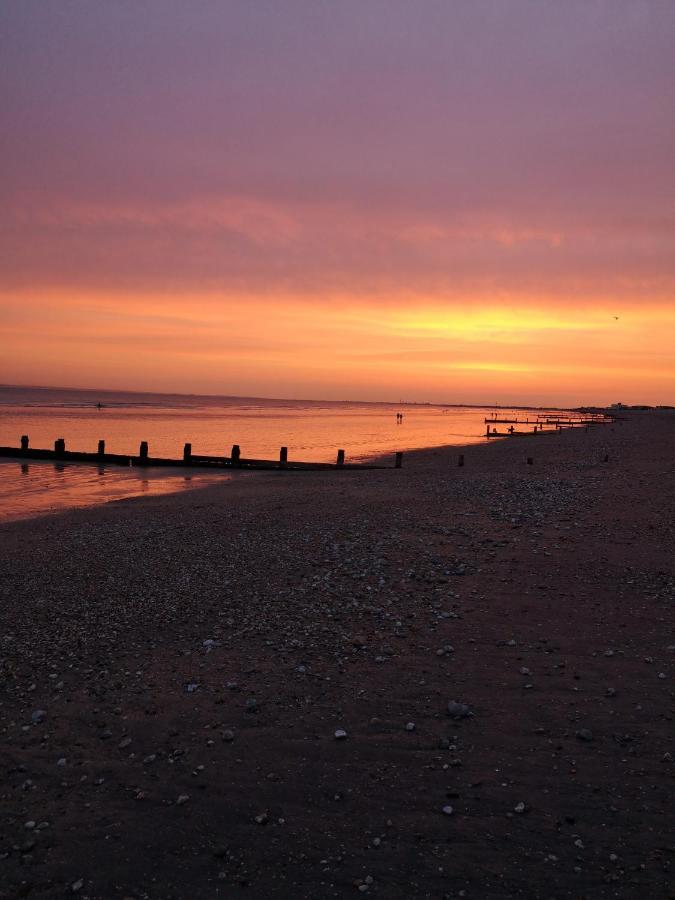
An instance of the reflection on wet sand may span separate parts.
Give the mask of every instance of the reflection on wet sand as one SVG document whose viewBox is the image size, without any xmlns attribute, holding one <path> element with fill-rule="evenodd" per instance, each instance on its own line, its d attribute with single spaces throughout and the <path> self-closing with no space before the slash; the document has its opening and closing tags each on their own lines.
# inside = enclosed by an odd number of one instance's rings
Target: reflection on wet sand
<svg viewBox="0 0 675 900">
<path fill-rule="evenodd" d="M 221 483 L 231 479 L 231 475 L 194 472 L 169 475 L 164 471 L 153 471 L 62 462 L 46 462 L 34 461 L 30 463 L 8 460 L 0 462 L 0 521 L 16 520 L 78 507 L 94 505 L 140 496 L 149 496 L 179 491 L 209 483 Z"/>
</svg>

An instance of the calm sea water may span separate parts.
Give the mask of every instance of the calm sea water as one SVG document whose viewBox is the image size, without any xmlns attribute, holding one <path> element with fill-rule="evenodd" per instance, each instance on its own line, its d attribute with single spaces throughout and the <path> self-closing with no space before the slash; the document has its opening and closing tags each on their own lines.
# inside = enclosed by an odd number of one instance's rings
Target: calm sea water
<svg viewBox="0 0 675 900">
<path fill-rule="evenodd" d="M 31 447 L 53 448 L 56 438 L 64 438 L 68 450 L 96 451 L 98 439 L 105 439 L 107 452 L 136 455 L 141 440 L 148 441 L 150 455 L 181 458 L 184 443 L 191 442 L 194 454 L 229 455 L 232 444 L 240 444 L 242 456 L 277 459 L 280 446 L 288 446 L 289 460 L 334 461 L 338 449 L 344 448 L 348 462 L 414 448 L 484 441 L 484 417 L 493 410 L 428 406 L 254 399 L 248 398 L 100 392 L 38 388 L 0 387 L 0 446 L 19 446 L 21 435 L 29 435 Z M 0 520 L 23 518 L 72 507 L 95 504 L 137 495 L 163 493 L 227 479 L 225 474 L 124 469 L 107 466 L 0 460 Z M 403 422 L 397 425 L 397 412 L 403 413 Z"/>
</svg>

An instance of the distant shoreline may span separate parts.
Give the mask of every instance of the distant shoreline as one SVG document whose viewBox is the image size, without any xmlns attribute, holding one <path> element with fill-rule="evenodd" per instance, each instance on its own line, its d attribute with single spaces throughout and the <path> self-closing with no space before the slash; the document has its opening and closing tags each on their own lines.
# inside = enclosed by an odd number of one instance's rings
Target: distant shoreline
<svg viewBox="0 0 675 900">
<path fill-rule="evenodd" d="M 203 400 L 211 402 L 216 400 L 271 403 L 276 404 L 293 403 L 340 405 L 424 407 L 479 409 L 513 409 L 573 411 L 585 409 L 609 409 L 610 405 L 579 405 L 543 404 L 474 402 L 466 403 L 436 401 L 390 400 L 333 399 L 292 397 L 267 397 L 256 395 L 217 394 L 199 393 L 96 388 L 83 388 L 63 386 L 28 385 L 0 383 L 0 391 L 7 390 L 83 394 L 91 397 L 94 405 L 100 397 L 108 397 L 112 395 L 127 395 L 141 397 L 159 397 L 170 398 L 181 397 L 192 400 Z M 639 407 L 640 408 L 671 408 L 661 406 Z"/>
</svg>

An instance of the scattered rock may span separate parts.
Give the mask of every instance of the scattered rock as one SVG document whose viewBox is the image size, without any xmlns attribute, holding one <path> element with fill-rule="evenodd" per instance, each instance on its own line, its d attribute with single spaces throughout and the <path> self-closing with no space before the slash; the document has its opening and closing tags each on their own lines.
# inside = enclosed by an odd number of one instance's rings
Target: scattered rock
<svg viewBox="0 0 675 900">
<path fill-rule="evenodd" d="M 464 703 L 457 701 L 449 701 L 447 708 L 448 715 L 455 719 L 461 719 L 469 717 L 473 715 L 471 707 Z"/>
</svg>

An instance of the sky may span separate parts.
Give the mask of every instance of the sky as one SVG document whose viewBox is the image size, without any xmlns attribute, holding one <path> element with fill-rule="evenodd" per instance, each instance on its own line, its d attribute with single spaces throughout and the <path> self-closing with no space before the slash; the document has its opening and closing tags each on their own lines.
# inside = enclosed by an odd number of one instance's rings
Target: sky
<svg viewBox="0 0 675 900">
<path fill-rule="evenodd" d="M 551 404 L 675 402 L 675 2 L 611 0 L 339 0 L 2 0 L 0 17 L 0 381 L 4 383 L 309 398 Z"/>
</svg>

